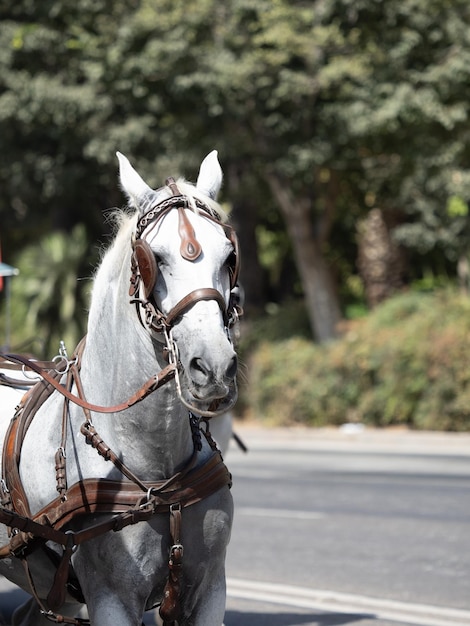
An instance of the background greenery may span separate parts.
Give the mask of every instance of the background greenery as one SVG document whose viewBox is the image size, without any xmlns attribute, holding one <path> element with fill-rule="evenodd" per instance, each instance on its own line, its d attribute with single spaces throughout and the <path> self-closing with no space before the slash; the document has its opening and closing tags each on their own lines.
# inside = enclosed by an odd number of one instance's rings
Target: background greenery
<svg viewBox="0 0 470 626">
<path fill-rule="evenodd" d="M 262 417 L 271 424 L 303 424 L 321 426 L 359 422 L 376 427 L 401 426 L 417 429 L 468 431 L 470 423 L 470 370 L 468 366 L 468 355 L 470 351 L 470 299 L 455 290 L 443 289 L 433 293 L 409 292 L 395 297 L 380 305 L 369 316 L 345 324 L 343 337 L 327 344 L 314 344 L 298 331 L 302 325 L 286 339 L 283 326 L 271 320 L 271 326 L 260 332 L 255 328 L 243 339 L 242 348 L 249 374 L 242 386 L 241 404 L 247 416 Z M 303 328 L 309 328 L 304 318 Z M 253 337 L 258 339 L 253 347 Z"/>
<path fill-rule="evenodd" d="M 106 211 L 124 202 L 117 183 L 116 149 L 125 152 L 150 185 L 159 186 L 169 174 L 182 174 L 194 181 L 202 156 L 217 147 L 226 178 L 221 201 L 226 202 L 241 239 L 248 325 L 245 333 L 253 347 L 271 325 L 287 340 L 302 329 L 308 350 L 341 350 L 344 321 L 359 316 L 399 291 L 458 283 L 465 290 L 469 282 L 470 118 L 470 4 L 465 0 L 239 0 L 224 4 L 215 0 L 57 0 L 0 2 L 0 231 L 3 259 L 22 271 L 13 281 L 13 344 L 18 346 L 34 337 L 34 350 L 46 357 L 56 352 L 60 337 L 73 344 L 85 330 L 88 291 L 101 246 L 109 241 Z M 387 423 L 397 420 L 419 425 L 398 403 L 401 385 L 386 387 L 387 403 L 381 408 L 365 389 L 363 381 L 394 377 L 378 366 L 358 381 L 344 364 L 349 380 L 330 402 L 361 396 L 360 418 Z M 453 299 L 442 313 L 466 333 L 462 307 Z M 372 360 L 388 359 L 388 352 L 378 344 L 370 348 Z M 396 376 L 407 376 L 407 359 L 402 355 L 396 364 Z M 431 312 L 435 303 L 423 296 L 422 313 Z M 362 344 L 351 342 L 347 356 L 352 360 Z M 256 360 L 245 346 L 246 361 L 256 369 Z M 252 401 L 259 412 L 270 399 Z M 306 360 L 304 386 L 312 384 Z M 463 386 L 455 395 L 464 403 Z M 268 361 L 267 346 L 258 348 Z"/>
</svg>

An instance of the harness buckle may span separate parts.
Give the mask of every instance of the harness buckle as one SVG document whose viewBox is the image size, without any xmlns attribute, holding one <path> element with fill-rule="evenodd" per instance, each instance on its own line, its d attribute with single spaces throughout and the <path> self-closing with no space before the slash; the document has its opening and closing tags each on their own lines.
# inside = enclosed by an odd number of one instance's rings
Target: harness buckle
<svg viewBox="0 0 470 626">
<path fill-rule="evenodd" d="M 78 544 L 75 543 L 75 532 L 71 530 L 66 530 L 64 534 L 68 535 L 67 540 L 67 544 L 63 545 L 64 551 L 67 550 L 72 554 L 74 554 L 78 548 Z"/>
<path fill-rule="evenodd" d="M 178 543 L 171 546 L 170 550 L 169 561 L 169 565 L 170 569 L 174 569 L 183 567 L 182 566 L 183 555 L 184 549 L 182 543 Z"/>
<path fill-rule="evenodd" d="M 29 370 L 27 370 L 25 364 L 22 364 L 22 373 L 25 378 L 32 381 L 37 381 L 41 380 L 41 376 Z"/>
</svg>

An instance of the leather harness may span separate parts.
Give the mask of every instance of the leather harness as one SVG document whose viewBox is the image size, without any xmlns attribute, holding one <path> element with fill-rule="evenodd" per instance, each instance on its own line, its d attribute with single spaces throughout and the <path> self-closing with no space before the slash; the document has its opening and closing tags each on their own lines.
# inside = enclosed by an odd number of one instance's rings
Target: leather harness
<svg viewBox="0 0 470 626">
<path fill-rule="evenodd" d="M 5 440 L 0 488 L 0 522 L 9 527 L 10 541 L 0 549 L 0 558 L 15 556 L 23 561 L 31 586 L 31 590 L 45 616 L 55 621 L 81 625 L 82 620 L 70 619 L 56 613 L 64 602 L 67 590 L 79 600 L 84 601 L 76 582 L 69 579 L 70 559 L 75 548 L 82 543 L 110 531 L 119 531 L 129 525 L 148 520 L 156 513 L 169 513 L 172 544 L 169 561 L 169 575 L 160 609 L 160 613 L 165 624 L 172 624 L 179 615 L 179 593 L 182 558 L 182 547 L 180 543 L 181 510 L 198 502 L 225 486 L 231 486 L 231 476 L 208 429 L 199 428 L 199 419 L 190 414 L 194 448 L 191 458 L 183 469 L 168 479 L 155 482 L 142 481 L 127 468 L 101 438 L 91 422 L 90 408 L 95 411 L 100 408 L 81 399 L 87 419 L 80 427 L 86 443 L 94 447 L 103 458 L 112 462 L 123 474 L 123 480 L 95 479 L 84 479 L 70 486 L 66 485 L 65 459 L 64 446 L 59 446 L 56 455 L 56 480 L 59 496 L 33 516 L 20 476 L 19 468 L 24 438 L 37 410 L 56 389 L 64 395 L 64 410 L 70 398 L 77 399 L 70 391 L 72 384 L 80 387 L 79 360 L 71 366 L 66 388 L 59 382 L 61 374 L 42 371 L 46 379 L 39 382 L 24 395 L 10 423 Z M 37 594 L 25 558 L 37 547 L 48 549 L 44 544 L 49 540 L 64 548 L 56 572 L 53 585 L 48 595 L 46 609 Z M 105 520 L 75 531 L 67 526 L 83 514 L 108 514 Z M 197 465 L 198 453 L 201 449 L 201 433 L 204 434 L 213 451 L 203 465 Z M 9 355 L 10 359 L 25 365 L 35 363 L 17 355 Z M 163 376 L 156 388 L 172 378 Z M 132 402 L 126 401 L 123 405 L 130 406 Z"/>
<path fill-rule="evenodd" d="M 65 360 L 65 372 L 55 361 L 47 362 L 34 361 L 21 355 L 0 355 L 2 369 L 30 369 L 42 378 L 23 397 L 8 428 L 3 451 L 2 478 L 0 485 L 0 522 L 9 527 L 10 543 L 0 548 L 0 558 L 15 556 L 23 561 L 33 594 L 43 615 L 55 622 L 78 624 L 89 623 L 85 620 L 65 617 L 56 613 L 64 602 L 67 590 L 80 601 L 84 601 L 77 581 L 70 576 L 72 555 L 75 548 L 82 543 L 110 531 L 119 531 L 129 525 L 148 520 L 156 513 L 167 513 L 170 517 L 170 533 L 172 544 L 168 563 L 169 573 L 159 611 L 165 625 L 173 624 L 179 618 L 183 547 L 181 543 L 181 510 L 198 502 L 225 486 L 231 486 L 231 476 L 209 431 L 207 419 L 205 429 L 200 427 L 198 418 L 189 410 L 194 447 L 193 454 L 183 469 L 168 479 L 151 483 L 140 480 L 104 442 L 92 423 L 91 412 L 114 413 L 124 410 L 141 401 L 151 393 L 177 376 L 178 366 L 176 348 L 168 336 L 179 317 L 200 300 L 217 300 L 227 326 L 242 312 L 236 301 L 229 304 L 228 311 L 223 297 L 216 289 L 204 288 L 193 291 L 184 298 L 165 316 L 156 305 L 152 294 L 157 278 L 157 264 L 153 253 L 143 234 L 148 225 L 162 218 L 172 208 L 178 208 L 182 256 L 194 262 L 202 251 L 184 211 L 188 199 L 180 195 L 173 179 L 167 179 L 173 195 L 149 211 L 139 220 L 133 245 L 130 295 L 137 307 L 140 321 L 153 332 L 165 334 L 170 364 L 149 380 L 129 399 L 110 408 L 89 403 L 84 396 L 80 375 L 80 362 L 85 340 L 80 343 L 71 361 Z M 64 396 L 61 444 L 55 454 L 57 498 L 33 515 L 19 473 L 21 454 L 24 438 L 37 410 L 55 390 Z M 86 479 L 67 486 L 65 449 L 68 405 L 70 401 L 82 407 L 86 418 L 80 429 L 86 440 L 103 458 L 112 462 L 123 475 L 123 480 Z M 46 545 L 49 540 L 62 547 L 62 553 L 57 564 L 54 581 L 45 606 L 36 592 L 26 558 L 36 547 L 42 547 L 57 562 L 57 553 Z M 205 212 L 204 217 L 221 225 L 234 247 L 233 260 L 229 267 L 232 289 L 236 286 L 239 268 L 238 244 L 233 229 L 220 221 L 219 216 L 199 200 L 191 199 Z M 85 514 L 107 514 L 104 520 L 75 531 L 69 525 Z M 202 433 L 213 450 L 204 464 L 198 464 Z M 2 376 L 0 383 L 18 386 L 28 385 L 25 381 Z M 201 414 L 211 416 L 216 413 L 209 411 Z"/>
</svg>

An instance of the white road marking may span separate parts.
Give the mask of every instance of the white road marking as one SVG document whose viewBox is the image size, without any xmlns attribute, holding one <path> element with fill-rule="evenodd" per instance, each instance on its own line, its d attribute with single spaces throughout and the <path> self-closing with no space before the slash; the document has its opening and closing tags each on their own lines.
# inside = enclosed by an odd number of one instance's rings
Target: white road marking
<svg viewBox="0 0 470 626">
<path fill-rule="evenodd" d="M 315 520 L 322 519 L 326 516 L 324 513 L 312 511 L 293 510 L 269 508 L 243 507 L 236 507 L 236 515 L 243 515 L 255 517 L 261 517 L 278 518 L 294 520 Z"/>
<path fill-rule="evenodd" d="M 470 611 L 437 606 L 402 602 L 353 594 L 349 594 L 332 591 L 318 590 L 288 585 L 227 578 L 227 595 L 231 597 L 255 601 L 259 601 L 303 608 L 324 612 L 329 612 L 368 615 L 375 619 L 391 620 L 400 623 L 422 626 L 468 626 L 470 622 Z"/>
</svg>

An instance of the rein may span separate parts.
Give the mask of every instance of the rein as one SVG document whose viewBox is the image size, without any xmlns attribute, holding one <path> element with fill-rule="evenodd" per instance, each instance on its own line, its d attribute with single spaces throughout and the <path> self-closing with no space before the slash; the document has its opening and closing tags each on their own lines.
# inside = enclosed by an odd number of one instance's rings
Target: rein
<svg viewBox="0 0 470 626">
<path fill-rule="evenodd" d="M 135 405 L 143 400 L 153 392 L 174 378 L 175 376 L 176 365 L 171 363 L 162 370 L 154 375 L 140 387 L 138 391 L 122 403 L 112 406 L 101 406 L 90 403 L 78 396 L 74 394 L 64 386 L 42 366 L 35 361 L 18 354 L 0 354 L 0 356 L 11 362 L 19 364 L 33 371 L 37 374 L 68 400 L 81 407 L 88 410 L 100 413 L 114 413 L 121 412 Z M 76 361 L 71 361 L 70 369 L 76 369 Z"/>
</svg>

